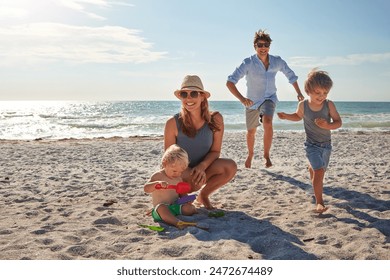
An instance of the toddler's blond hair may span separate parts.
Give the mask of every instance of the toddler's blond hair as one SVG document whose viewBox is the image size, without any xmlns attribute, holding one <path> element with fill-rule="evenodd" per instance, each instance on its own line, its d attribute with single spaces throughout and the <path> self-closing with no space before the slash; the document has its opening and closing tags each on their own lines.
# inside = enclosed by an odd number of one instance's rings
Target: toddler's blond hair
<svg viewBox="0 0 390 280">
<path fill-rule="evenodd" d="M 167 148 L 162 157 L 161 163 L 162 167 L 163 167 L 168 164 L 172 164 L 177 162 L 181 162 L 183 165 L 188 166 L 189 162 L 189 160 L 187 152 L 176 144 L 174 144 Z"/>
</svg>

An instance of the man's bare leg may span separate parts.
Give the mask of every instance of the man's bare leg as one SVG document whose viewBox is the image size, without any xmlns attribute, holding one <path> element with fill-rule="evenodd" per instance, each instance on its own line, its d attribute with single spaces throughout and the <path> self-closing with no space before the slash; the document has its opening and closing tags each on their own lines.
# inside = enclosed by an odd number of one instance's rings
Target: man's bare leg
<svg viewBox="0 0 390 280">
<path fill-rule="evenodd" d="M 248 129 L 246 136 L 247 144 L 248 154 L 247 158 L 245 162 L 245 167 L 247 168 L 251 168 L 251 164 L 254 154 L 254 150 L 256 131 L 258 129 L 254 128 L 249 130 Z"/>
<path fill-rule="evenodd" d="M 272 166 L 272 163 L 270 159 L 270 152 L 272 144 L 273 134 L 272 116 L 263 115 L 263 121 L 262 119 L 264 132 L 263 139 L 264 147 L 264 151 L 265 167 L 268 168 Z"/>
</svg>

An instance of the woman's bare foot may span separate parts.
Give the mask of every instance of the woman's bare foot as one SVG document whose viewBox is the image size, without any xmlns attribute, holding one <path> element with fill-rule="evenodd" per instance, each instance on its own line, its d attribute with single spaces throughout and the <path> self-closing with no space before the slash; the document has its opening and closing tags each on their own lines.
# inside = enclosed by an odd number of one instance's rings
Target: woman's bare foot
<svg viewBox="0 0 390 280">
<path fill-rule="evenodd" d="M 316 213 L 320 213 L 319 214 L 323 213 L 329 209 L 330 208 L 323 206 L 325 205 L 317 204 L 316 209 L 312 210 Z"/>
<path fill-rule="evenodd" d="M 211 203 L 208 197 L 204 196 L 200 193 L 196 200 L 197 200 L 197 202 L 205 207 L 206 209 L 211 210 L 215 209 Z"/>
<path fill-rule="evenodd" d="M 247 168 L 251 168 L 251 164 L 253 156 L 248 155 L 246 160 L 245 163 L 245 167 Z"/>
<path fill-rule="evenodd" d="M 272 166 L 272 163 L 269 157 L 265 157 L 265 167 L 268 168 Z"/>
</svg>

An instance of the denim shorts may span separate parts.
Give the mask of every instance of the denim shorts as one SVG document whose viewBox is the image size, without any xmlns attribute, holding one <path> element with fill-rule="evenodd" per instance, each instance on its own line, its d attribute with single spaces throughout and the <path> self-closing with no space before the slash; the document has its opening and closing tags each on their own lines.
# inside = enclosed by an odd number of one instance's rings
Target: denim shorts
<svg viewBox="0 0 390 280">
<path fill-rule="evenodd" d="M 255 128 L 260 125 L 260 120 L 261 116 L 265 115 L 273 117 L 275 110 L 276 105 L 273 101 L 269 100 L 265 100 L 257 109 L 250 109 L 246 108 L 246 124 L 247 130 L 249 130 Z"/>
<path fill-rule="evenodd" d="M 322 144 L 317 144 L 311 143 L 306 141 L 304 145 L 305 145 L 305 147 L 306 155 L 313 170 L 316 170 L 324 168 L 326 170 L 328 166 L 331 153 L 332 147 L 330 143 Z"/>
</svg>

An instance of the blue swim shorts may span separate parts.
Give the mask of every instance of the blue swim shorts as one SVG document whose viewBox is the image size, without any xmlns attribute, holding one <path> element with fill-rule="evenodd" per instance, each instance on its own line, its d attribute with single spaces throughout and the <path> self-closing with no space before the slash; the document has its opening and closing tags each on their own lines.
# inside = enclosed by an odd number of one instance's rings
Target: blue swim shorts
<svg viewBox="0 0 390 280">
<path fill-rule="evenodd" d="M 304 144 L 305 146 L 306 156 L 308 159 L 312 169 L 316 170 L 324 168 L 326 170 L 328 166 L 330 158 L 332 147 L 330 143 L 323 144 L 319 144 L 311 143 L 306 141 Z"/>
<path fill-rule="evenodd" d="M 171 213 L 175 216 L 180 215 L 182 214 L 181 207 L 182 209 L 182 205 L 176 204 L 169 204 L 171 205 L 165 204 L 157 204 L 152 211 L 152 216 L 156 222 L 161 221 L 162 221 L 162 219 L 158 213 L 157 211 L 160 206 L 162 205 L 166 205 L 169 209 Z"/>
</svg>

